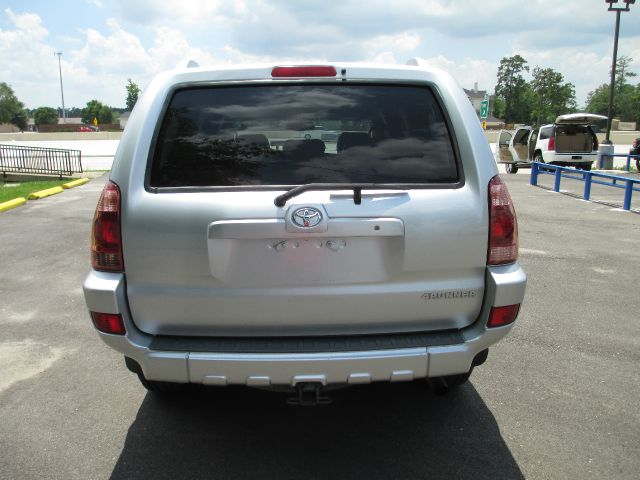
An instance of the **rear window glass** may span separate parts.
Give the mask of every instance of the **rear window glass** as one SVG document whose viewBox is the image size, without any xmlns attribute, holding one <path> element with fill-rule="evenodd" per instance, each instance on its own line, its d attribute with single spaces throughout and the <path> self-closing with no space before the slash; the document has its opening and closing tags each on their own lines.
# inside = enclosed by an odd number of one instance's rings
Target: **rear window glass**
<svg viewBox="0 0 640 480">
<path fill-rule="evenodd" d="M 275 185 L 297 185 L 309 183 L 452 183 L 459 182 L 459 174 L 450 134 L 437 101 L 429 88 L 406 86 L 354 85 L 316 85 L 272 85 L 268 86 L 196 88 L 177 91 L 173 96 L 160 126 L 152 159 L 149 182 L 150 187 L 181 187 Z"/>
</svg>

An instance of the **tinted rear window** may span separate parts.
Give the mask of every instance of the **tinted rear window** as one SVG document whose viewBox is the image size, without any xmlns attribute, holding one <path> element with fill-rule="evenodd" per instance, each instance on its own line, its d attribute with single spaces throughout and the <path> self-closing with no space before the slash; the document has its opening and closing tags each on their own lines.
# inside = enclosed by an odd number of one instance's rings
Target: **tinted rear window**
<svg viewBox="0 0 640 480">
<path fill-rule="evenodd" d="M 151 187 L 182 187 L 270 185 L 295 185 L 313 183 L 458 183 L 459 174 L 451 137 L 438 102 L 429 88 L 405 86 L 351 85 L 277 85 L 250 87 L 218 87 L 178 90 L 172 97 L 159 131 L 152 160 L 149 183 Z"/>
</svg>

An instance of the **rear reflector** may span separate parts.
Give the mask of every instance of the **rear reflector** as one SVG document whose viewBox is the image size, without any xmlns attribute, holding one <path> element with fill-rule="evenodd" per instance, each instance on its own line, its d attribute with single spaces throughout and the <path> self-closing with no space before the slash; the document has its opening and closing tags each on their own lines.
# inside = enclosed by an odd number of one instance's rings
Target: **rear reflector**
<svg viewBox="0 0 640 480">
<path fill-rule="evenodd" d="M 337 73 L 336 69 L 332 66 L 279 66 L 272 69 L 272 77 L 335 77 Z"/>
<path fill-rule="evenodd" d="M 95 270 L 116 272 L 120 272 L 124 271 L 121 238 L 120 207 L 120 191 L 118 185 L 110 181 L 105 186 L 100 197 L 95 213 L 92 228 L 91 248 L 92 266 Z"/>
<path fill-rule="evenodd" d="M 503 326 L 514 322 L 519 312 L 520 304 L 516 304 L 512 305 L 499 307 L 493 307 L 490 312 L 489 319 L 487 323 L 487 327 L 492 328 Z"/>
<path fill-rule="evenodd" d="M 498 175 L 497 175 L 490 180 L 488 188 L 489 192 L 489 234 L 487 260 L 487 265 L 501 265 L 513 263 L 517 260 L 518 252 L 518 234 L 517 221 L 512 201 L 506 186 Z"/>
<path fill-rule="evenodd" d="M 90 312 L 93 323 L 96 329 L 104 333 L 119 335 L 124 335 L 126 331 L 121 314 L 110 314 L 106 313 Z"/>
</svg>

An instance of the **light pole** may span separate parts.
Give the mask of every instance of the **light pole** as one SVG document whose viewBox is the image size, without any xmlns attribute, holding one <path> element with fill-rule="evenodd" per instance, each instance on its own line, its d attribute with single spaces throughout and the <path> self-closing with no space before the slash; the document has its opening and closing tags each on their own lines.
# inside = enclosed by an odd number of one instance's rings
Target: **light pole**
<svg viewBox="0 0 640 480">
<path fill-rule="evenodd" d="M 603 143 L 611 144 L 610 137 L 610 132 L 612 123 L 614 91 L 617 56 L 618 42 L 620 22 L 620 13 L 629 11 L 631 5 L 635 3 L 635 0 L 608 0 L 604 1 L 609 4 L 608 11 L 616 11 L 616 21 L 614 39 L 613 59 L 612 60 L 611 74 L 609 98 L 608 108 L 606 136 Z"/>
<path fill-rule="evenodd" d="M 66 123 L 66 115 L 64 101 L 63 84 L 62 79 L 61 66 L 61 62 L 60 58 L 62 54 L 62 52 L 55 52 L 54 55 L 58 56 L 59 69 L 60 81 L 61 94 L 62 104 L 62 113 L 63 123 Z"/>
</svg>

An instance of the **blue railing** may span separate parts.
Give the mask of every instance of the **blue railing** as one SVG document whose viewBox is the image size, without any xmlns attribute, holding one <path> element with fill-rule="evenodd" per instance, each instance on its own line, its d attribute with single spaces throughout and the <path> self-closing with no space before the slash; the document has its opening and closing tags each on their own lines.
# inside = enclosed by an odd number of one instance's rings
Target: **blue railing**
<svg viewBox="0 0 640 480">
<path fill-rule="evenodd" d="M 605 156 L 606 157 L 626 157 L 626 172 L 630 171 L 631 160 L 634 159 L 640 158 L 640 155 L 620 154 L 611 154 L 609 155 L 603 155 L 599 156 L 599 159 L 598 168 L 603 168 L 603 164 Z"/>
<path fill-rule="evenodd" d="M 624 210 L 631 210 L 631 205 L 632 193 L 635 191 L 640 192 L 640 179 L 636 179 L 590 171 L 577 170 L 573 168 L 541 163 L 537 162 L 533 162 L 531 171 L 530 184 L 534 186 L 538 186 L 538 176 L 541 174 L 550 175 L 554 175 L 554 184 L 553 191 L 559 192 L 562 178 L 584 181 L 583 200 L 590 200 L 592 184 L 596 184 L 608 186 L 625 190 L 624 194 L 623 207 Z"/>
</svg>

